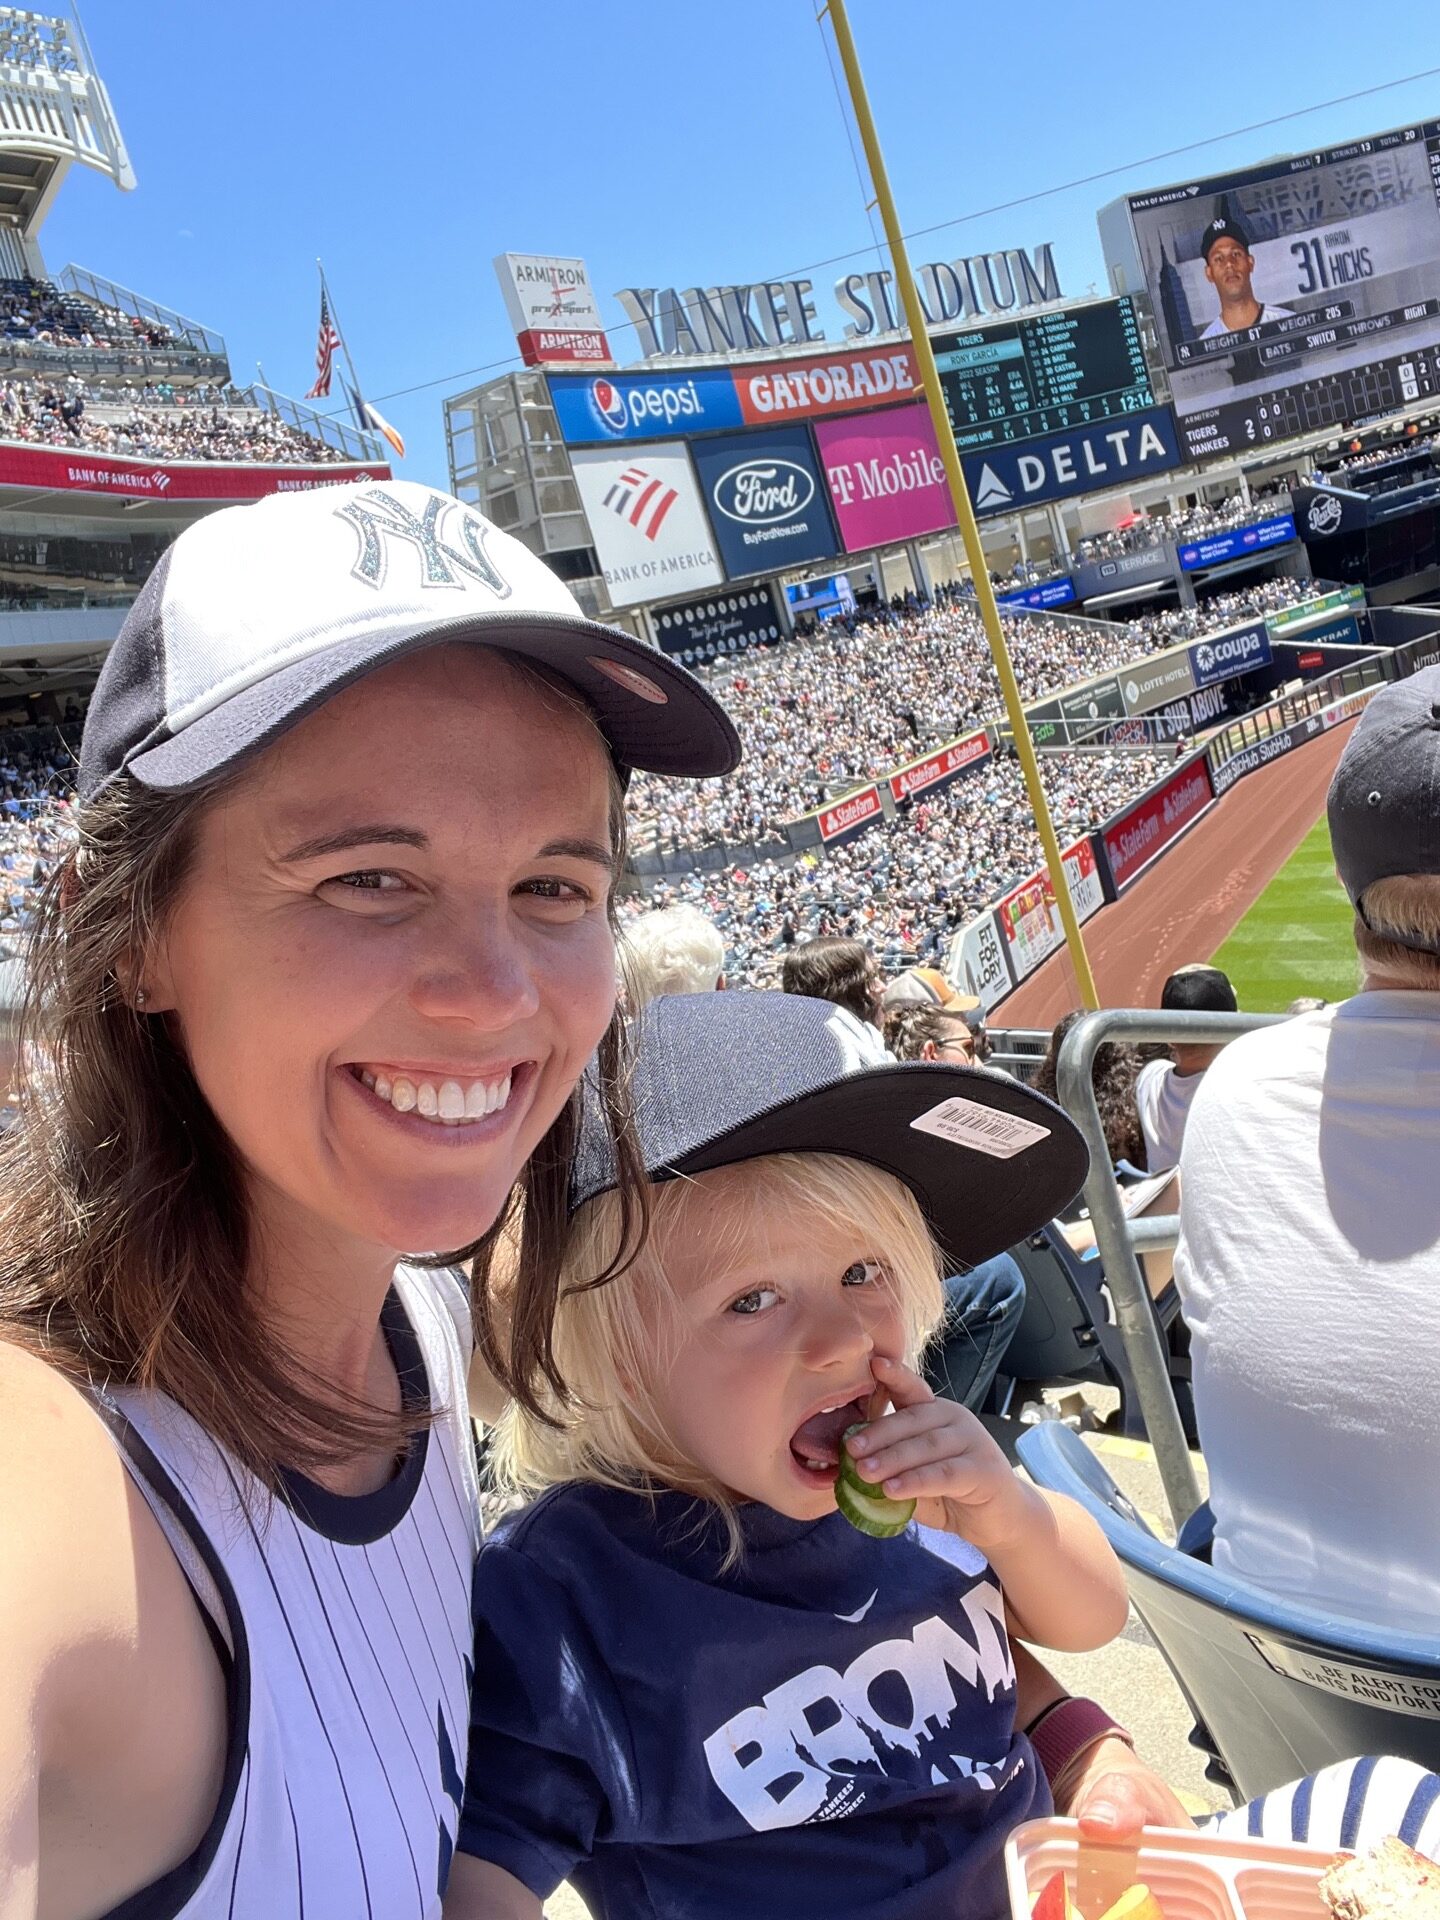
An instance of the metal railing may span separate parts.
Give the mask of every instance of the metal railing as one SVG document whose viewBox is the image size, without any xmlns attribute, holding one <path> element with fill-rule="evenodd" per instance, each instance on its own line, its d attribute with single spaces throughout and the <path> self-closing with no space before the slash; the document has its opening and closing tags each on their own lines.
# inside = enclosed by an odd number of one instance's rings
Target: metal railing
<svg viewBox="0 0 1440 1920">
<path fill-rule="evenodd" d="M 1114 1176 L 1093 1082 L 1094 1061 L 1104 1042 L 1206 1045 L 1226 1042 L 1260 1027 L 1276 1024 L 1287 1016 L 1132 1010 L 1104 1010 L 1083 1016 L 1064 1038 L 1056 1066 L 1059 1101 L 1080 1128 L 1090 1152 L 1090 1169 L 1084 1189 L 1104 1275 L 1115 1306 L 1116 1321 L 1135 1384 L 1138 1402 L 1177 1532 L 1203 1500 L 1170 1379 L 1159 1322 L 1137 1256 L 1137 1245 L 1151 1243 L 1126 1217 Z"/>
<path fill-rule="evenodd" d="M 157 325 L 198 351 L 222 358 L 226 358 L 226 345 L 220 334 L 117 283 L 70 262 L 59 274 L 56 283 L 59 287 L 117 311 Z"/>
<path fill-rule="evenodd" d="M 258 383 L 242 390 L 254 406 L 267 410 L 297 430 L 342 452 L 348 459 L 361 463 L 380 463 L 389 457 L 378 435 L 362 431 L 335 417 L 317 412 L 311 407 Z"/>
</svg>

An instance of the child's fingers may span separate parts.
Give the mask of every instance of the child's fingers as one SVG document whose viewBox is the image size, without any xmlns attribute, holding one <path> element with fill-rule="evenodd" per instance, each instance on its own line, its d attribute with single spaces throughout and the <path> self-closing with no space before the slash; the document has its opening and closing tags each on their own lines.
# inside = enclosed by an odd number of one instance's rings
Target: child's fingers
<svg viewBox="0 0 1440 1920">
<path fill-rule="evenodd" d="M 939 1461 L 946 1461 L 960 1465 L 968 1462 L 975 1452 L 974 1442 L 962 1431 L 949 1425 L 912 1431 L 857 1461 L 857 1469 L 864 1479 L 875 1481 L 887 1480 L 896 1474 Z"/>
<path fill-rule="evenodd" d="M 932 1497 L 945 1498 L 964 1504 L 977 1500 L 986 1493 L 986 1476 L 973 1460 L 963 1457 L 932 1461 L 886 1477 L 881 1483 L 881 1490 L 887 1498 L 898 1500 Z"/>
<path fill-rule="evenodd" d="M 926 1382 L 917 1374 L 901 1362 L 874 1354 L 871 1361 L 873 1375 L 885 1390 L 895 1407 L 901 1409 L 935 1401 L 936 1396 Z"/>
</svg>

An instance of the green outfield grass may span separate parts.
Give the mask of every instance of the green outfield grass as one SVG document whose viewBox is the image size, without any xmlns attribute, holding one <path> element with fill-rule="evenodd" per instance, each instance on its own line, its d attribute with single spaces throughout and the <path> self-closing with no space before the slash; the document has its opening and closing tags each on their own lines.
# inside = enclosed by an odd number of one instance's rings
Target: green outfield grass
<svg viewBox="0 0 1440 1920">
<path fill-rule="evenodd" d="M 1335 875 L 1327 822 L 1323 816 L 1212 958 L 1232 979 L 1242 1011 L 1281 1012 L 1299 995 L 1316 995 L 1332 1001 L 1348 997 L 1358 986 L 1358 963 L 1351 931 L 1352 912 Z"/>
</svg>

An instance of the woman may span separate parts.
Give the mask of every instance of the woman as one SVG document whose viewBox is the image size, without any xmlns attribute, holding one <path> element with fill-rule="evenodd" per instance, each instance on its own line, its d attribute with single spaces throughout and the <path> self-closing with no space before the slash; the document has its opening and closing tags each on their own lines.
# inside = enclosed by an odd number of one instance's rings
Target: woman
<svg viewBox="0 0 1440 1920">
<path fill-rule="evenodd" d="M 0 1911 L 8 1917 L 438 1914 L 455 1829 L 467 1717 L 470 1578 L 479 1522 L 463 1395 L 470 1317 L 454 1278 L 403 1255 L 468 1256 L 498 1225 L 519 1182 L 520 1265 L 514 1324 L 488 1357 L 523 1396 L 548 1366 L 549 1250 L 563 1225 L 573 1088 L 597 1044 L 618 1151 L 633 1168 L 619 1094 L 610 895 L 621 857 L 625 770 L 720 774 L 739 758 L 730 722 L 687 675 L 626 636 L 592 624 L 540 563 L 458 501 L 409 483 L 330 488 L 218 513 L 186 531 L 157 567 L 107 660 L 88 717 L 79 770 L 78 843 L 50 888 L 33 946 L 21 1118 L 0 1158 L 0 1392 L 6 1442 L 0 1457 Z"/>
</svg>

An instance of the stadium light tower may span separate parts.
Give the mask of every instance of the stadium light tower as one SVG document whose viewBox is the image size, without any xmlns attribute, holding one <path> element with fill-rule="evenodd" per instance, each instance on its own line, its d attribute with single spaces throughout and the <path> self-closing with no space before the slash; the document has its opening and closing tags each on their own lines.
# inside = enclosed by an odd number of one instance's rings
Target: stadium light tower
<svg viewBox="0 0 1440 1920">
<path fill-rule="evenodd" d="M 120 190 L 132 191 L 137 182 L 105 86 L 98 76 L 79 20 L 0 5 L 0 278 L 46 277 L 37 235 L 71 164 L 80 163 L 108 176 Z"/>
<path fill-rule="evenodd" d="M 1045 860 L 1084 1006 L 1095 1011 L 1099 1002 L 1040 774 L 959 454 L 946 409 L 924 310 L 920 303 L 843 0 L 826 0 L 816 20 L 829 16 L 866 157 L 877 206 L 884 224 L 895 280 L 901 294 L 908 325 L 979 606 L 1045 856 Z"/>
</svg>

